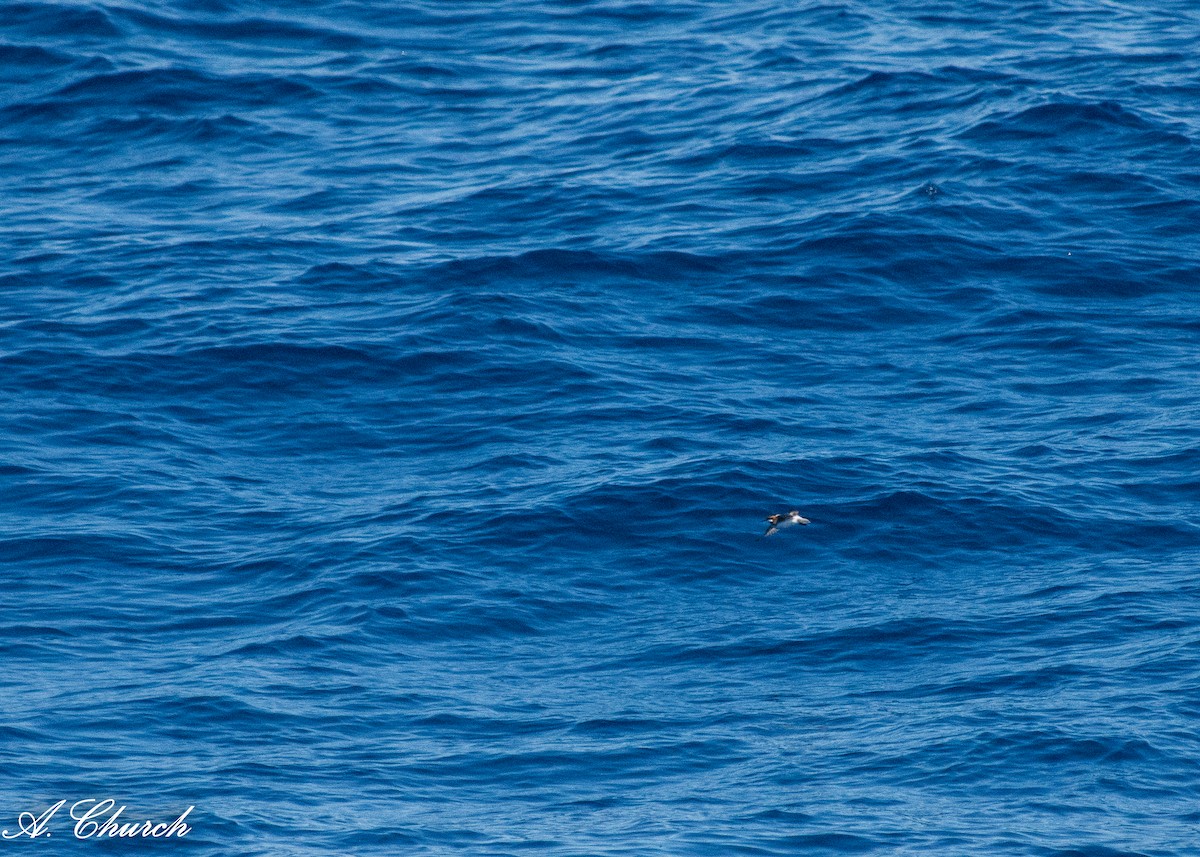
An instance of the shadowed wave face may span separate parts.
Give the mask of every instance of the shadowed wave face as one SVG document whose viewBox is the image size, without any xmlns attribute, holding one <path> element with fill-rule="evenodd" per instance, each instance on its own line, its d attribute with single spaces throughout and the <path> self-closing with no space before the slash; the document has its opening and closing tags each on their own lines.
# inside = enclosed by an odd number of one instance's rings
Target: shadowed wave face
<svg viewBox="0 0 1200 857">
<path fill-rule="evenodd" d="M 191 804 L 190 854 L 700 855 L 813 853 L 1069 855 L 1177 854 L 1195 839 L 1200 425 L 1200 200 L 1197 11 L 1185 2 L 919 3 L 626 2 L 289 4 L 199 1 L 173 5 L 17 2 L 0 8 L 0 394 L 3 723 L 0 828 L 60 800 L 114 797 L 128 821 L 170 821 Z M 762 539 L 764 516 L 793 508 L 812 521 Z M 49 827 L 62 853 L 94 850 L 57 817 Z"/>
</svg>

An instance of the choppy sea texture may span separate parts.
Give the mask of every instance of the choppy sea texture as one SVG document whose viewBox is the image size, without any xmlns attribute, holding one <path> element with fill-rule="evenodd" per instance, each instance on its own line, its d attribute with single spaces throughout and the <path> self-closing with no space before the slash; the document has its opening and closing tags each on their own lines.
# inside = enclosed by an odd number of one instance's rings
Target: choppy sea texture
<svg viewBox="0 0 1200 857">
<path fill-rule="evenodd" d="M 191 804 L 193 832 L 165 848 L 195 855 L 772 855 L 793 854 L 1196 855 L 1200 794 L 1200 423 L 1200 12 L 1186 2 L 680 2 L 413 3 L 198 0 L 173 4 L 0 2 L 0 477 L 1 828 L 60 799 L 115 798 L 129 819 L 170 820 Z M 814 522 L 763 540 L 763 516 L 794 507 Z M 55 853 L 97 853 L 59 817 L 51 825 Z"/>
</svg>

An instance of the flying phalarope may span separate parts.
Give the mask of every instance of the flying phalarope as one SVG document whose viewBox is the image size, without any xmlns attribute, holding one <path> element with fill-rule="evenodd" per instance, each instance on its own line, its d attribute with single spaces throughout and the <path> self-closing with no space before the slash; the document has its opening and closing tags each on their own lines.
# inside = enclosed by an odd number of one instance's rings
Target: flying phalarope
<svg viewBox="0 0 1200 857">
<path fill-rule="evenodd" d="M 782 528 L 798 524 L 805 525 L 810 524 L 809 520 L 801 516 L 798 511 L 793 510 L 785 514 L 776 514 L 770 515 L 765 519 L 769 525 L 763 536 L 769 536 L 775 533 Z"/>
</svg>

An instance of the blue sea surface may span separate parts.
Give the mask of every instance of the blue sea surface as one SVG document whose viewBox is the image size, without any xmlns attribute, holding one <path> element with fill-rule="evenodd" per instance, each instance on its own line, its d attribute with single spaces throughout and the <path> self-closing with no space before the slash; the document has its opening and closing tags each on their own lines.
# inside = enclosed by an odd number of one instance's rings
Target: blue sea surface
<svg viewBox="0 0 1200 857">
<path fill-rule="evenodd" d="M 185 0 L 175 3 L 0 1 L 0 821 L 6 854 L 283 855 L 966 855 L 1064 857 L 1200 855 L 1200 6 L 1181 0 L 781 2 L 774 0 L 550 0 L 535 2 Z M 191 806 L 186 837 L 108 842 L 75 838 L 72 803 L 109 798 L 125 822 L 170 822 Z M 764 538 L 765 516 L 793 508 L 813 521 Z M 21 817 L 63 801 L 39 838 L 22 833 Z"/>
</svg>

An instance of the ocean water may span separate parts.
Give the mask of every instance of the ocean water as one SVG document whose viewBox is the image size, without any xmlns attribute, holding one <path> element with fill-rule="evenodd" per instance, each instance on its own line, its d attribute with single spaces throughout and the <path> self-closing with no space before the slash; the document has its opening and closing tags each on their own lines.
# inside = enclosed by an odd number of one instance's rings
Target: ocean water
<svg viewBox="0 0 1200 857">
<path fill-rule="evenodd" d="M 168 3 L 0 2 L 0 656 L 0 847 L 13 854 L 364 855 L 1197 855 L 1200 841 L 1200 6 L 1179 0 L 780 3 L 769 0 L 549 0 L 535 3 L 211 0 Z M 101 843 L 69 818 L 108 798 L 119 823 L 186 819 L 187 835 Z M 813 522 L 763 539 L 765 515 L 796 508 Z"/>
</svg>

